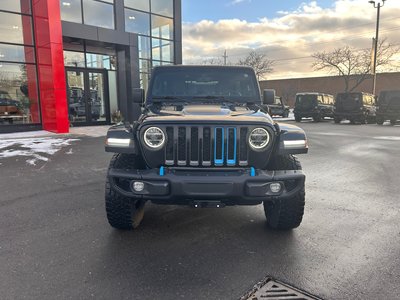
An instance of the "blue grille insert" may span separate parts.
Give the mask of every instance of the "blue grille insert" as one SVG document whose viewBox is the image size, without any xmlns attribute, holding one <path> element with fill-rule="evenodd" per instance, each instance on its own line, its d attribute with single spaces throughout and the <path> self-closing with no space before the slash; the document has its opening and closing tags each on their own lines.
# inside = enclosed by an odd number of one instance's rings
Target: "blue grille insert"
<svg viewBox="0 0 400 300">
<path fill-rule="evenodd" d="M 228 128 L 227 131 L 227 164 L 230 165 L 235 165 L 236 163 L 236 154 L 237 148 L 236 137 L 236 128 Z"/>
<path fill-rule="evenodd" d="M 224 128 L 220 127 L 216 127 L 214 131 L 214 163 L 217 167 L 224 164 Z"/>
</svg>

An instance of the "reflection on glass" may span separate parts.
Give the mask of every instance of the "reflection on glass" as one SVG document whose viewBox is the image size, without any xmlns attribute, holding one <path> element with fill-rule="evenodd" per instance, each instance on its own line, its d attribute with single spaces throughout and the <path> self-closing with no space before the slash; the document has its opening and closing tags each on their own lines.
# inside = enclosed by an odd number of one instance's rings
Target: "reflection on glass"
<svg viewBox="0 0 400 300">
<path fill-rule="evenodd" d="M 117 83 L 117 73 L 114 71 L 109 71 L 108 74 L 109 99 L 110 107 L 111 119 L 112 123 L 117 123 L 121 121 L 122 121 L 122 116 L 118 108 L 118 104 Z"/>
<path fill-rule="evenodd" d="M 124 3 L 125 6 L 130 8 L 144 11 L 149 12 L 150 10 L 149 1 L 151 0 L 125 0 Z"/>
<path fill-rule="evenodd" d="M 78 23 L 82 23 L 82 11 L 81 0 L 60 0 L 61 18 L 64 21 L 66 21 Z"/>
<path fill-rule="evenodd" d="M 84 81 L 84 73 L 76 71 L 67 71 L 67 94 L 69 109 L 69 118 L 71 122 L 86 122 L 86 107 Z"/>
<path fill-rule="evenodd" d="M 80 67 L 85 67 L 85 60 L 84 53 L 78 52 L 68 51 L 64 51 L 64 64 L 65 66 Z"/>
<path fill-rule="evenodd" d="M 16 14 L 10 13 L 0 12 L 0 42 L 33 45 L 32 30 L 31 21 L 31 17 L 27 16 L 23 16 Z"/>
<path fill-rule="evenodd" d="M 152 15 L 152 36 L 155 37 L 172 40 L 173 38 L 173 19 L 162 17 Z"/>
<path fill-rule="evenodd" d="M 173 17 L 173 0 L 151 0 L 151 7 L 152 13 L 158 14 L 170 17 Z"/>
<path fill-rule="evenodd" d="M 89 107 L 91 121 L 106 121 L 105 98 L 104 81 L 103 74 L 99 73 L 95 73 L 89 72 L 89 87 L 90 91 L 88 95 L 88 109 Z"/>
<path fill-rule="evenodd" d="M 137 11 L 136 11 L 129 9 L 125 9 L 125 29 L 127 32 L 131 32 L 140 34 L 149 35 L 150 33 L 150 14 Z"/>
<path fill-rule="evenodd" d="M 32 13 L 31 12 L 30 4 L 30 0 L 1 0 L 0 3 L 0 10 L 4 10 L 21 13 L 28 14 Z"/>
<path fill-rule="evenodd" d="M 148 59 L 150 59 L 151 55 L 150 38 L 148 37 L 140 36 L 138 37 L 139 45 L 139 58 Z"/>
<path fill-rule="evenodd" d="M 26 46 L 22 46 L 3 44 L 0 43 L 0 61 L 19 62 L 35 63 L 35 56 L 34 47 Z"/>
<path fill-rule="evenodd" d="M 152 56 L 153 60 L 160 60 L 168 62 L 172 62 L 174 61 L 174 57 L 173 42 L 167 40 L 153 39 L 152 40 Z"/>
<path fill-rule="evenodd" d="M 114 9 L 113 5 L 105 3 L 94 1 L 96 0 L 83 0 L 84 20 L 84 24 L 91 25 L 105 28 L 114 29 Z"/>
<path fill-rule="evenodd" d="M 139 71 L 141 72 L 150 73 L 151 71 L 151 62 L 148 60 L 144 60 L 140 59 L 139 62 Z"/>
<path fill-rule="evenodd" d="M 86 53 L 86 57 L 87 65 L 88 68 L 96 68 L 113 70 L 117 69 L 115 67 L 116 58 L 113 56 L 98 54 Z"/>
<path fill-rule="evenodd" d="M 0 62 L 0 126 L 11 124 L 25 124 L 40 123 L 40 118 L 38 98 L 37 80 L 36 75 L 36 65 L 5 63 Z"/>
<path fill-rule="evenodd" d="M 143 89 L 147 91 L 150 79 L 149 76 L 150 78 L 149 74 L 145 73 L 140 73 L 140 87 Z"/>
</svg>

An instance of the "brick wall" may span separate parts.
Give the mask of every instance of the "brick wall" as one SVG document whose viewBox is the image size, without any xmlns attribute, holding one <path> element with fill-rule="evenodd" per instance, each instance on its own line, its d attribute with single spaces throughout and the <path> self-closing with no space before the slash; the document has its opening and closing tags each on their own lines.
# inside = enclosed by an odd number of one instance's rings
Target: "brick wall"
<svg viewBox="0 0 400 300">
<path fill-rule="evenodd" d="M 331 76 L 327 77 L 301 78 L 259 81 L 261 89 L 275 89 L 278 96 L 282 96 L 285 102 L 293 108 L 296 93 L 303 92 L 320 92 L 335 95 L 339 92 L 343 92 L 345 88 L 343 79 L 337 76 Z M 378 95 L 381 90 L 400 89 L 400 72 L 396 72 L 394 73 L 381 73 L 377 75 L 377 81 L 376 90 Z M 371 76 L 363 82 L 355 91 L 366 92 L 372 93 L 372 76 Z"/>
</svg>

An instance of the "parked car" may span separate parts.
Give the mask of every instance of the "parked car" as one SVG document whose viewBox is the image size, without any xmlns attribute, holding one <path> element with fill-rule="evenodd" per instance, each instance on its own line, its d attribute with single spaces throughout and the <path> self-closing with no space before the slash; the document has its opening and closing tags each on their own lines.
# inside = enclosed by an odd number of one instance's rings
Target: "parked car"
<svg viewBox="0 0 400 300">
<path fill-rule="evenodd" d="M 265 105 L 263 105 L 263 108 L 268 111 L 271 116 L 280 116 L 284 118 L 287 118 L 289 115 L 289 106 L 285 105 L 283 102 L 282 97 L 276 96 L 275 95 L 275 100 L 273 104 Z"/>
<path fill-rule="evenodd" d="M 352 124 L 357 123 L 363 124 L 368 123 L 376 123 L 376 113 L 375 98 L 373 94 L 366 93 L 360 92 L 348 92 L 346 93 L 338 93 L 336 97 L 334 118 L 334 122 L 338 123 L 342 120 L 348 119 Z"/>
<path fill-rule="evenodd" d="M 381 91 L 379 95 L 377 103 L 376 120 L 379 125 L 382 125 L 386 120 L 390 120 L 390 122 L 393 126 L 397 120 L 400 120 L 400 90 L 387 90 L 385 91 Z"/>
<path fill-rule="evenodd" d="M 296 96 L 294 112 L 296 122 L 300 122 L 303 118 L 312 117 L 315 122 L 318 122 L 327 117 L 333 118 L 334 112 L 334 97 L 333 95 L 315 92 L 306 92 L 302 93 L 297 93 Z"/>
<path fill-rule="evenodd" d="M 24 114 L 22 106 L 20 101 L 14 100 L 11 97 L 8 92 L 1 90 L 0 91 L 0 122 L 6 121 L 11 124 L 13 123 L 15 119 L 22 119 Z"/>
<path fill-rule="evenodd" d="M 305 176 L 295 154 L 307 153 L 308 149 L 306 136 L 303 130 L 297 126 L 274 122 L 268 114 L 262 111 L 261 104 L 274 104 L 275 92 L 270 90 L 264 91 L 262 100 L 255 72 L 252 68 L 232 66 L 163 66 L 154 68 L 146 99 L 142 90 L 139 97 L 133 97 L 135 103 L 144 103 L 142 114 L 137 121 L 130 125 L 115 125 L 108 130 L 106 141 L 106 151 L 115 153 L 111 160 L 106 180 L 105 198 L 107 217 L 111 226 L 120 229 L 132 229 L 138 226 L 143 216 L 145 202 L 150 201 L 155 204 L 188 205 L 194 208 L 210 207 L 219 208 L 229 205 L 263 205 L 268 226 L 277 229 L 293 229 L 301 224 L 305 203 Z"/>
</svg>

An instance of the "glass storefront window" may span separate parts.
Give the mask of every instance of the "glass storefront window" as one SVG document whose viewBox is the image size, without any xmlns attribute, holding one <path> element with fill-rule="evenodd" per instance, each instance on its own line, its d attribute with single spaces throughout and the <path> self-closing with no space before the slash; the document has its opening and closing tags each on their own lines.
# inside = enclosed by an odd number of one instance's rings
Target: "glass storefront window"
<svg viewBox="0 0 400 300">
<path fill-rule="evenodd" d="M 150 35 L 150 15 L 147 13 L 145 13 L 129 9 L 125 9 L 125 29 L 127 32 L 131 32 L 146 35 Z"/>
<path fill-rule="evenodd" d="M 150 38 L 148 37 L 140 36 L 138 37 L 139 45 L 139 58 L 144 59 L 150 59 L 151 57 L 151 53 Z"/>
<path fill-rule="evenodd" d="M 3 10 L 15 12 L 27 14 L 31 14 L 30 1 L 31 0 L 1 0 L 0 3 L 0 10 Z"/>
<path fill-rule="evenodd" d="M 80 67 L 85 67 L 85 60 L 84 53 L 78 52 L 68 51 L 64 51 L 64 64 L 65 66 Z"/>
<path fill-rule="evenodd" d="M 35 63 L 35 56 L 34 47 L 29 46 L 25 46 L 2 44 L 0 42 L 0 61 L 16 62 L 20 62 Z"/>
<path fill-rule="evenodd" d="M 22 16 L 17 14 L 11 13 L 0 12 L 0 42 L 12 43 L 21 44 L 33 45 L 32 28 L 31 21 L 31 17 L 27 16 Z"/>
<path fill-rule="evenodd" d="M 151 61 L 149 60 L 141 60 L 143 59 L 139 60 L 139 71 L 142 72 L 150 73 L 151 71 Z"/>
<path fill-rule="evenodd" d="M 147 91 L 150 79 L 150 75 L 147 73 L 140 73 L 140 87 Z"/>
<path fill-rule="evenodd" d="M 115 70 L 116 68 L 116 60 L 115 56 L 106 55 L 98 54 L 86 53 L 86 57 L 87 67 L 90 68 L 98 68 L 102 69 Z"/>
<path fill-rule="evenodd" d="M 0 125 L 19 124 L 40 123 L 40 117 L 38 99 L 38 95 L 36 71 L 36 65 L 25 64 L 7 63 L 0 62 Z"/>
<path fill-rule="evenodd" d="M 82 23 L 82 9 L 81 0 L 60 0 L 61 16 L 62 21 L 67 21 L 77 23 Z"/>
<path fill-rule="evenodd" d="M 171 17 L 173 17 L 173 10 L 174 6 L 173 4 L 173 0 L 151 0 L 151 9 L 152 13 L 166 16 Z"/>
<path fill-rule="evenodd" d="M 124 5 L 129 8 L 140 10 L 148 12 L 150 11 L 150 5 L 149 0 L 125 0 Z"/>
<path fill-rule="evenodd" d="M 155 37 L 172 40 L 173 38 L 173 19 L 158 16 L 152 15 L 152 36 Z"/>
<path fill-rule="evenodd" d="M 114 29 L 114 5 L 94 0 L 83 0 L 84 24 L 96 26 L 105 28 Z"/>
<path fill-rule="evenodd" d="M 173 62 L 174 60 L 173 42 L 167 40 L 153 39 L 152 40 L 152 56 L 153 60 L 164 61 L 169 62 Z"/>
</svg>

